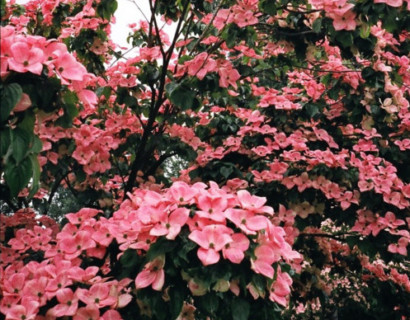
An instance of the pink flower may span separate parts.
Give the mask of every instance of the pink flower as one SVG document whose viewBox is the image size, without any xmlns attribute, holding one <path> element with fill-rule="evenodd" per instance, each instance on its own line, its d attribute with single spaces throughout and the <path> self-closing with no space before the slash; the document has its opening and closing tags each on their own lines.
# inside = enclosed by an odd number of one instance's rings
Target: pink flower
<svg viewBox="0 0 410 320">
<path fill-rule="evenodd" d="M 28 298 L 29 296 L 33 301 L 37 301 L 41 304 L 39 305 L 41 306 L 45 305 L 47 301 L 47 297 L 45 293 L 48 281 L 48 277 L 42 276 L 40 277 L 26 282 L 26 283 L 23 290 L 23 296 Z"/>
<path fill-rule="evenodd" d="M 188 72 L 189 75 L 194 76 L 201 80 L 205 77 L 207 73 L 211 72 L 216 71 L 217 66 L 216 61 L 209 57 L 208 53 L 204 52 L 202 52 L 193 59 L 193 60 L 185 62 L 184 65 L 187 66 Z"/>
<path fill-rule="evenodd" d="M 34 320 L 39 310 L 39 302 L 35 301 L 30 298 L 23 298 L 20 304 L 12 306 L 8 311 L 6 315 L 6 320 Z"/>
<path fill-rule="evenodd" d="M 238 71 L 236 69 L 232 68 L 227 68 L 223 67 L 218 70 L 219 78 L 220 76 L 219 83 L 220 87 L 225 88 L 226 88 L 230 85 L 232 85 L 237 90 L 237 86 L 236 81 L 240 79 L 240 75 Z"/>
<path fill-rule="evenodd" d="M 119 312 L 115 310 L 107 310 L 103 315 L 100 320 L 121 320 L 122 318 Z"/>
<path fill-rule="evenodd" d="M 23 73 L 26 72 L 30 72 L 35 74 L 40 75 L 43 69 L 44 54 L 42 50 L 38 48 L 31 46 L 25 42 L 16 42 L 10 46 L 11 56 L 8 61 L 9 69 L 12 70 Z"/>
<path fill-rule="evenodd" d="M 69 84 L 69 80 L 82 81 L 84 76 L 87 74 L 87 71 L 83 65 L 76 61 L 76 60 L 72 55 L 68 53 L 63 53 L 65 54 L 60 55 L 56 61 L 54 61 L 54 64 L 57 75 L 61 78 L 63 84 Z"/>
<path fill-rule="evenodd" d="M 93 285 L 89 290 L 79 288 L 76 292 L 77 297 L 83 302 L 88 305 L 92 305 L 101 308 L 114 305 L 117 301 L 116 297 L 110 295 L 110 290 L 111 286 L 107 283 L 97 283 Z"/>
<path fill-rule="evenodd" d="M 292 283 L 292 279 L 290 278 L 289 274 L 285 273 L 282 273 L 280 267 L 279 267 L 277 271 L 277 277 L 275 281 L 272 285 L 271 287 L 269 299 L 272 301 L 276 302 L 283 306 L 287 306 L 287 302 L 286 298 L 290 293 L 290 287 Z"/>
<path fill-rule="evenodd" d="M 30 107 L 32 103 L 30 97 L 25 93 L 23 93 L 21 98 L 14 108 L 13 111 L 16 112 L 20 112 L 24 111 Z"/>
<path fill-rule="evenodd" d="M 169 216 L 166 216 L 164 220 L 158 222 L 150 231 L 150 235 L 157 236 L 161 236 L 166 235 L 166 238 L 170 240 L 174 240 L 179 233 L 183 225 L 187 222 L 189 215 L 189 209 L 185 208 L 178 208 L 172 212 Z"/>
<path fill-rule="evenodd" d="M 256 260 L 251 260 L 251 267 L 255 272 L 263 275 L 271 279 L 273 279 L 274 274 L 274 270 L 272 264 L 281 258 L 275 252 L 269 245 L 261 245 L 256 248 L 254 253 L 256 257 Z"/>
<path fill-rule="evenodd" d="M 198 230 L 194 230 L 188 237 L 188 238 L 196 243 L 200 246 L 197 253 L 198 257 L 205 266 L 219 262 L 220 256 L 219 251 L 223 249 L 228 243 L 232 242 L 231 234 L 232 230 L 223 225 L 209 225 L 204 227 L 202 231 Z"/>
<path fill-rule="evenodd" d="M 265 197 L 260 197 L 253 195 L 252 195 L 246 190 L 241 190 L 237 192 L 237 197 L 240 204 L 242 208 L 248 211 L 255 213 L 266 213 L 270 215 L 273 215 L 273 208 L 263 205 L 267 202 Z"/>
<path fill-rule="evenodd" d="M 4 296 L 14 296 L 21 295 L 21 292 L 25 284 L 26 278 L 26 276 L 22 273 L 14 273 L 16 274 L 12 274 L 9 278 L 4 278 L 3 293 Z"/>
<path fill-rule="evenodd" d="M 204 193 L 198 197 L 197 205 L 200 210 L 195 213 L 202 218 L 207 218 L 217 222 L 221 222 L 225 221 L 225 216 L 224 211 L 227 207 L 227 199 L 222 195 L 213 195 L 208 193 Z"/>
<path fill-rule="evenodd" d="M 404 256 L 407 256 L 407 248 L 409 241 L 409 239 L 405 237 L 401 237 L 398 241 L 398 243 L 396 244 L 390 244 L 387 249 L 389 252 L 396 253 L 400 254 Z"/>
<path fill-rule="evenodd" d="M 70 288 L 64 288 L 57 291 L 56 296 L 59 303 L 54 307 L 48 311 L 52 316 L 57 317 L 67 316 L 71 316 L 75 315 L 78 307 L 78 299 L 77 297 Z"/>
<path fill-rule="evenodd" d="M 100 313 L 98 307 L 94 305 L 88 305 L 85 307 L 79 308 L 76 313 L 73 317 L 73 320 L 100 320 Z"/>
<path fill-rule="evenodd" d="M 231 221 L 246 234 L 256 234 L 256 230 L 257 231 L 267 228 L 269 220 L 264 216 L 259 216 L 252 213 L 246 210 L 238 209 L 227 209 L 226 214 L 227 218 Z"/>
<path fill-rule="evenodd" d="M 401 7 L 403 3 L 403 0 L 374 0 L 374 3 L 384 3 L 390 6 L 395 7 Z"/>
<path fill-rule="evenodd" d="M 222 250 L 223 256 L 224 258 L 229 260 L 233 263 L 239 263 L 243 260 L 245 256 L 244 252 L 249 248 L 249 244 L 250 244 L 249 240 L 246 236 L 241 233 L 236 233 L 231 236 L 232 238 L 232 242 L 226 244 L 225 246 Z"/>
<path fill-rule="evenodd" d="M 60 242 L 60 246 L 61 250 L 65 253 L 65 257 L 68 259 L 73 259 L 79 256 L 83 250 L 87 250 L 96 246 L 95 242 L 91 238 L 91 234 L 86 231 L 78 231 L 74 237 L 67 237 L 63 238 Z"/>
<path fill-rule="evenodd" d="M 178 181 L 173 183 L 169 190 L 169 193 L 173 200 L 181 204 L 190 203 L 191 200 L 196 196 L 197 192 L 194 188 L 190 187 L 187 183 L 180 181 Z"/>
<path fill-rule="evenodd" d="M 164 284 L 165 278 L 165 274 L 163 268 L 165 264 L 165 256 L 161 255 L 145 265 L 144 270 L 139 273 L 135 279 L 135 283 L 136 289 L 139 289 L 147 287 L 152 284 L 152 288 L 157 291 L 161 291 Z"/>
<path fill-rule="evenodd" d="M 333 25 L 336 31 L 345 30 L 355 30 L 355 29 L 357 25 L 355 19 L 356 15 L 352 10 L 351 12 L 350 10 L 343 14 L 344 15 L 339 15 L 331 13 L 329 15 L 333 20 Z"/>
</svg>

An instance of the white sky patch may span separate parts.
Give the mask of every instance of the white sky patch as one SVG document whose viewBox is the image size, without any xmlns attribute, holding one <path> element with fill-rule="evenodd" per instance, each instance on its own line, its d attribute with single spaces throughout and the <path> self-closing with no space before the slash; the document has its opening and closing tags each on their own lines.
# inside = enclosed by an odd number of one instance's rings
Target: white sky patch
<svg viewBox="0 0 410 320">
<path fill-rule="evenodd" d="M 112 38 L 113 42 L 123 47 L 130 48 L 130 46 L 127 42 L 126 39 L 131 30 L 128 25 L 132 23 L 136 23 L 138 24 L 140 20 L 146 21 L 151 18 L 151 13 L 149 4 L 149 0 L 117 0 L 118 4 L 118 7 L 115 13 L 116 23 L 112 25 Z M 165 31 L 172 38 L 174 34 L 176 27 L 176 22 L 169 25 L 162 21 L 160 16 L 156 16 L 159 28 Z"/>
<path fill-rule="evenodd" d="M 148 0 L 117 0 L 118 4 L 118 7 L 115 13 L 116 23 L 112 25 L 112 38 L 113 42 L 123 47 L 130 48 L 130 45 L 126 42 L 127 37 L 131 30 L 128 25 L 132 23 L 137 23 L 141 20 L 146 20 L 143 14 L 148 18 L 150 17 L 150 11 L 149 4 Z M 141 11 L 137 8 L 139 7 Z"/>
</svg>

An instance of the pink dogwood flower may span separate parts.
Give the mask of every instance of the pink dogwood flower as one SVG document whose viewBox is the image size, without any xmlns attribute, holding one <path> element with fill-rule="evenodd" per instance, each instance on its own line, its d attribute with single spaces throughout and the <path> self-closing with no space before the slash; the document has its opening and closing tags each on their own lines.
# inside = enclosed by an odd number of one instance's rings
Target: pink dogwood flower
<svg viewBox="0 0 410 320">
<path fill-rule="evenodd" d="M 30 45 L 26 42 L 19 41 L 11 45 L 10 48 L 11 55 L 8 61 L 9 69 L 22 73 L 26 72 L 30 72 L 35 74 L 40 75 L 43 69 L 44 54 L 41 49 Z"/>
<path fill-rule="evenodd" d="M 35 301 L 30 298 L 23 298 L 20 304 L 15 305 L 11 307 L 8 311 L 6 315 L 6 320 L 34 320 L 36 317 L 39 310 L 39 302 Z"/>
<path fill-rule="evenodd" d="M 152 261 L 146 264 L 143 271 L 138 274 L 135 280 L 136 289 L 139 289 L 147 287 L 152 284 L 152 288 L 157 291 L 161 291 L 164 284 L 165 278 L 165 274 L 163 268 L 165 264 L 165 256 L 161 255 L 156 258 Z"/>
<path fill-rule="evenodd" d="M 230 235 L 233 231 L 231 229 L 223 225 L 213 225 L 204 226 L 203 230 L 195 230 L 187 237 L 196 243 L 200 246 L 197 253 L 198 257 L 205 266 L 219 262 L 220 256 L 219 251 L 223 249 L 228 243 L 232 242 L 232 239 Z"/>
</svg>

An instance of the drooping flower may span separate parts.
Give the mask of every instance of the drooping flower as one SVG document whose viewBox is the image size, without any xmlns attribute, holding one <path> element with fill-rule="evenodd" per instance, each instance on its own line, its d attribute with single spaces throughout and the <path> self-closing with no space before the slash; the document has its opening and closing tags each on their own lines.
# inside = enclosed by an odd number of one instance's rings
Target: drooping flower
<svg viewBox="0 0 410 320">
<path fill-rule="evenodd" d="M 166 256 L 162 255 L 157 257 L 152 261 L 146 264 L 143 270 L 136 276 L 135 283 L 136 289 L 139 289 L 147 287 L 152 284 L 152 288 L 157 291 L 161 291 L 165 281 L 165 274 L 163 268 L 165 264 L 165 257 Z"/>
</svg>

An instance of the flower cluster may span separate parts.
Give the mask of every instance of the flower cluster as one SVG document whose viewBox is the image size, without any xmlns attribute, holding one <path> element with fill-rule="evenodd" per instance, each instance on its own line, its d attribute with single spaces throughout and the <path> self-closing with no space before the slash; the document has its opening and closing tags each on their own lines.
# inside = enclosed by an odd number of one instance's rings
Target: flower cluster
<svg viewBox="0 0 410 320">
<path fill-rule="evenodd" d="M 168 189 L 161 191 L 138 189 L 124 202 L 111 218 L 105 218 L 99 210 L 87 208 L 65 215 L 68 221 L 58 233 L 44 218 L 37 219 L 33 213 L 22 216 L 17 214 L 11 217 L 2 217 L 3 236 L 7 229 L 14 231 L 14 236 L 2 245 L 1 286 L 2 290 L 1 311 L 8 319 L 32 319 L 41 314 L 40 310 L 46 310 L 44 315 L 49 319 L 65 316 L 72 316 L 76 319 L 97 319 L 101 316 L 112 319 L 120 319 L 120 311 L 132 300 L 131 285 L 132 281 L 137 290 L 151 286 L 153 290 L 162 291 L 167 285 L 165 271 L 172 256 L 160 254 L 144 264 L 133 281 L 128 278 L 118 281 L 110 278 L 110 257 L 106 255 L 108 247 L 115 243 L 119 246 L 120 256 L 130 250 L 141 257 L 151 252 L 150 248 L 162 239 L 171 242 L 192 241 L 199 265 L 206 267 L 217 264 L 222 260 L 226 263 L 239 265 L 245 260 L 254 273 L 262 275 L 270 281 L 266 288 L 256 288 L 254 283 L 250 282 L 245 284 L 254 299 L 265 296 L 265 289 L 269 294 L 269 300 L 285 306 L 292 282 L 290 276 L 279 267 L 278 263 L 287 263 L 297 266 L 301 256 L 285 241 L 283 229 L 272 223 L 273 208 L 265 205 L 267 199 L 250 194 L 247 190 L 240 190 L 235 194 L 228 191 L 211 182 L 209 187 L 201 182 L 191 185 L 177 181 Z M 190 275 L 190 270 L 182 270 L 192 294 L 198 295 L 198 288 L 192 284 L 199 280 Z M 231 289 L 236 295 L 240 294 L 241 287 L 235 284 L 234 279 L 224 279 L 231 283 Z M 97 267 L 99 260 L 107 265 L 103 268 Z M 33 260 L 36 256 L 43 257 L 40 262 Z"/>
</svg>

